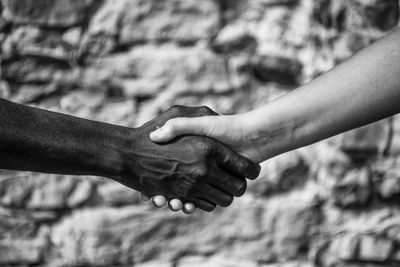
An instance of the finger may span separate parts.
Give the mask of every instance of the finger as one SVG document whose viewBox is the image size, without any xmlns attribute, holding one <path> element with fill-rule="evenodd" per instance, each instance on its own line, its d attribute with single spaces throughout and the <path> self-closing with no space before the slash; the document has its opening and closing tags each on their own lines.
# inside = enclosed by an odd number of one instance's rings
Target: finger
<svg viewBox="0 0 400 267">
<path fill-rule="evenodd" d="M 215 204 L 203 199 L 196 199 L 195 201 L 197 208 L 198 208 L 207 212 L 210 212 L 214 210 L 216 206 Z"/>
<path fill-rule="evenodd" d="M 178 136 L 186 134 L 203 135 L 208 136 L 209 130 L 215 128 L 217 121 L 215 116 L 204 116 L 202 117 L 188 118 L 184 117 L 171 119 L 168 121 L 161 127 L 154 131 L 150 133 L 150 139 L 155 142 L 166 142 L 171 140 Z"/>
<path fill-rule="evenodd" d="M 206 115 L 209 116 L 217 116 L 221 115 L 219 114 L 210 108 L 206 106 L 200 106 L 202 107 L 198 107 L 199 111 L 200 112 L 206 116 Z"/>
<path fill-rule="evenodd" d="M 148 201 L 152 198 L 151 197 L 144 194 L 145 193 L 140 193 L 140 196 L 143 201 Z"/>
<path fill-rule="evenodd" d="M 215 178 L 210 181 L 210 184 L 215 185 L 213 186 L 217 187 L 231 195 L 238 197 L 242 196 L 245 192 L 247 187 L 247 182 L 245 178 L 235 176 L 223 170 L 219 169 L 215 170 L 213 175 Z"/>
<path fill-rule="evenodd" d="M 148 127 L 154 131 L 155 130 L 160 127 L 164 124 L 170 119 L 181 117 L 189 117 L 212 116 L 217 116 L 218 114 L 209 108 L 204 106 L 200 107 L 193 107 L 177 106 L 173 106 L 166 111 L 162 113 L 157 117 L 150 121 L 149 121 L 141 126 L 146 127 Z"/>
<path fill-rule="evenodd" d="M 194 107 L 186 106 L 176 105 L 170 108 L 165 112 L 163 114 L 170 118 L 183 117 L 190 117 L 209 116 L 214 116 L 219 115 L 219 114 L 208 107 L 206 106 L 198 106 Z"/>
<path fill-rule="evenodd" d="M 184 203 L 182 210 L 184 213 L 189 215 L 194 213 L 194 212 L 196 208 L 194 204 L 190 202 L 185 202 L 187 203 Z"/>
<path fill-rule="evenodd" d="M 207 185 L 203 187 L 202 194 L 202 198 L 212 203 L 216 204 L 220 206 L 225 207 L 229 206 L 232 202 L 233 200 L 233 196 L 217 188 L 212 185 Z"/>
<path fill-rule="evenodd" d="M 170 210 L 175 211 L 175 212 L 181 210 L 183 207 L 183 203 L 178 199 L 171 199 L 168 203 L 168 208 L 169 206 Z"/>
<path fill-rule="evenodd" d="M 222 144 L 218 144 L 216 148 L 216 160 L 220 167 L 227 171 L 228 171 L 237 176 L 244 177 L 252 180 L 257 178 L 260 172 L 261 168 L 259 164 L 253 162 L 249 159 L 242 156 L 234 152 L 230 149 Z"/>
<path fill-rule="evenodd" d="M 170 118 L 179 117 L 192 117 L 207 116 L 220 115 L 208 107 L 206 106 L 198 106 L 194 107 L 178 105 L 175 105 L 170 108 L 163 113 L 163 116 L 165 113 L 165 116 Z"/>
<path fill-rule="evenodd" d="M 152 199 L 154 206 L 160 208 L 165 206 L 167 202 L 166 198 L 164 196 L 160 195 L 157 195 L 152 198 Z"/>
</svg>

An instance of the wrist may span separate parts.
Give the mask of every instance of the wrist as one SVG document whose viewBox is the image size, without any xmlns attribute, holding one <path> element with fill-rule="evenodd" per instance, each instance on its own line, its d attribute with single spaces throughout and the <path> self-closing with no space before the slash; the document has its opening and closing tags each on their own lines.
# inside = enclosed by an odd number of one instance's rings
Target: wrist
<svg viewBox="0 0 400 267">
<path fill-rule="evenodd" d="M 260 162 L 297 148 L 302 147 L 305 140 L 307 125 L 305 119 L 301 117 L 298 113 L 279 102 L 272 102 L 263 107 L 245 114 L 243 115 L 248 118 L 245 127 L 248 133 L 248 137 L 251 142 L 253 147 L 258 151 Z"/>
<path fill-rule="evenodd" d="M 93 155 L 93 162 L 89 163 L 91 164 L 96 175 L 110 178 L 119 181 L 124 175 L 126 167 L 126 151 L 134 138 L 135 133 L 135 129 L 125 127 L 102 123 L 103 125 L 94 129 L 94 134 L 91 138 L 97 139 L 88 141 L 88 142 L 94 145 L 91 149 L 89 153 Z"/>
</svg>

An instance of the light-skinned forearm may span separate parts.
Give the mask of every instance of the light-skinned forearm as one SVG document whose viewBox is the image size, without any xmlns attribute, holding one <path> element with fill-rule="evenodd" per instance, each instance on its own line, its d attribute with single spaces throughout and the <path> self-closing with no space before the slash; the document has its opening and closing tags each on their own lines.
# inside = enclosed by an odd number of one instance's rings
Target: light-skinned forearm
<svg viewBox="0 0 400 267">
<path fill-rule="evenodd" d="M 261 154 L 264 160 L 287 151 L 311 144 L 337 134 L 363 125 L 368 124 L 400 112 L 400 29 L 393 32 L 355 55 L 351 58 L 324 74 L 298 89 L 260 108 L 240 116 L 245 122 L 252 131 L 250 135 L 253 142 Z"/>
</svg>

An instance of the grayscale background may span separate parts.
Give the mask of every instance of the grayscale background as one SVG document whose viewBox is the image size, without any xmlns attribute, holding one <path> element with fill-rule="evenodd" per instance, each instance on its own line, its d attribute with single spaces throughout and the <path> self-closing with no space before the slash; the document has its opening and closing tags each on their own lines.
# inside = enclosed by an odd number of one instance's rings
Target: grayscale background
<svg viewBox="0 0 400 267">
<path fill-rule="evenodd" d="M 18 102 L 87 118 L 133 127 L 141 125 L 172 105 L 206 105 L 223 114 L 241 113 L 260 106 L 292 90 L 334 66 L 383 35 L 399 24 L 399 0 L 104 0 L 1 0 L 0 32 L 1 58 L 0 96 Z M 142 203 L 137 193 L 107 179 L 95 177 L 65 177 L 64 176 L 0 171 L 0 266 L 101 266 L 180 267 L 212 266 L 233 267 L 239 266 L 292 267 L 373 267 L 400 266 L 400 115 L 283 155 L 265 162 L 259 179 L 249 184 L 248 192 L 227 209 L 218 209 L 210 214 L 197 212 L 193 217 L 154 208 L 148 203 Z"/>
</svg>

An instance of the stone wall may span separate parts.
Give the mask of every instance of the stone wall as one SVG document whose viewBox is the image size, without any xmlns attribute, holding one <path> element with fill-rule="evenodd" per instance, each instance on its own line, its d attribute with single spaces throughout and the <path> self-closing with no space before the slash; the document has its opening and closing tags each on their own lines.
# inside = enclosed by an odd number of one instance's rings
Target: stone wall
<svg viewBox="0 0 400 267">
<path fill-rule="evenodd" d="M 1 54 L 0 96 L 18 102 L 83 117 L 129 126 L 136 126 L 152 118 L 172 105 L 207 105 L 221 113 L 230 114 L 250 110 L 292 90 L 329 69 L 399 24 L 399 0 L 144 0 L 1 0 L 0 34 Z M 400 266 L 400 116 L 395 117 L 346 133 L 306 148 L 288 153 L 265 162 L 259 179 L 250 183 L 247 194 L 226 209 L 218 209 L 211 214 L 198 212 L 192 217 L 156 209 L 140 201 L 137 193 L 105 178 L 0 172 L 0 266 L 216 266 L 323 267 Z"/>
</svg>

